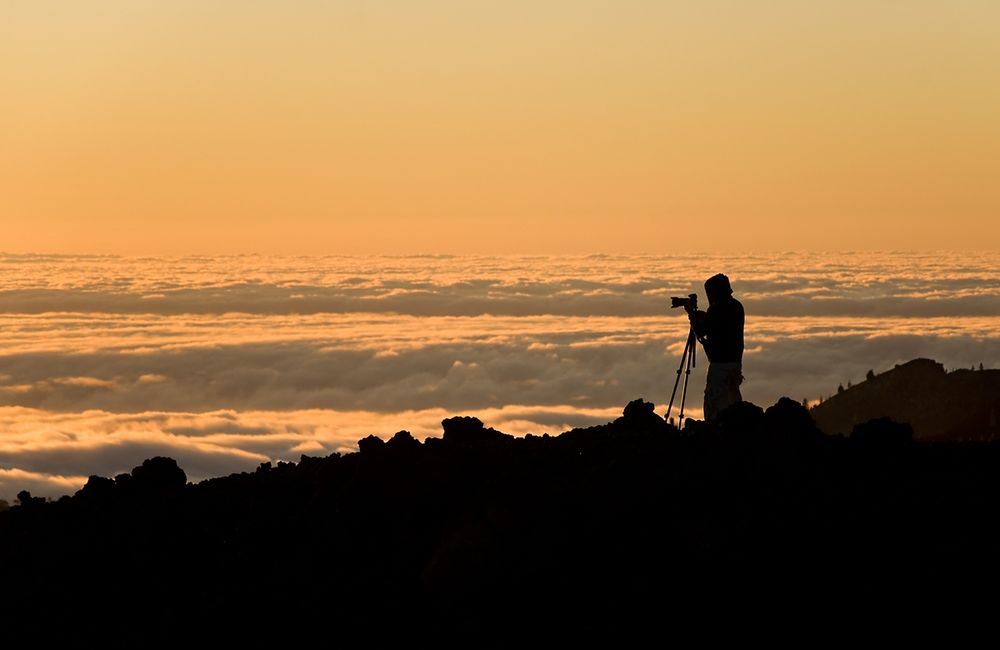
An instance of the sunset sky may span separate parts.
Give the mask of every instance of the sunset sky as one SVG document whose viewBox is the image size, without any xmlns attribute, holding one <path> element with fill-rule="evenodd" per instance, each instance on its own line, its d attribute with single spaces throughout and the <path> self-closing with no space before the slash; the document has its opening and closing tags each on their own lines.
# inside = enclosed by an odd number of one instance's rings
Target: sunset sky
<svg viewBox="0 0 1000 650">
<path fill-rule="evenodd" d="M 0 251 L 157 254 L 212 253 L 566 253 L 701 250 L 998 248 L 1000 228 L 1000 3 L 993 0 L 673 1 L 636 0 L 273 2 L 248 0 L 4 0 L 0 13 Z"/>
</svg>

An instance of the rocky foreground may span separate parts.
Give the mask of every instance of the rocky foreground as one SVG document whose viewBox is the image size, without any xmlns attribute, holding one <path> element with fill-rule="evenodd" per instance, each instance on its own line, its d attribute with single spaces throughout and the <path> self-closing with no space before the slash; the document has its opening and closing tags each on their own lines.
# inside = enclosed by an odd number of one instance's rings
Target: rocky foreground
<svg viewBox="0 0 1000 650">
<path fill-rule="evenodd" d="M 908 426 L 881 419 L 856 427 L 850 436 L 826 436 L 800 404 L 784 399 L 765 411 L 747 402 L 728 410 L 715 427 L 695 423 L 680 432 L 653 413 L 653 405 L 636 399 L 615 422 L 552 436 L 516 438 L 486 427 L 476 418 L 445 419 L 443 437 L 420 442 L 402 431 L 387 442 L 366 437 L 357 453 L 261 466 L 257 471 L 191 484 L 172 460 L 157 457 L 114 479 L 94 477 L 76 495 L 47 503 L 22 492 L 19 505 L 0 515 L 0 555 L 4 561 L 0 616 L 5 634 L 109 646 L 299 643 L 329 647 L 382 647 L 395 642 L 473 647 L 520 647 L 636 643 L 652 638 L 658 646 L 689 632 L 705 641 L 720 633 L 750 633 L 732 622 L 752 620 L 763 630 L 809 621 L 815 634 L 862 619 L 883 619 L 892 612 L 941 611 L 1000 578 L 1000 446 L 989 443 L 916 443 Z"/>
</svg>

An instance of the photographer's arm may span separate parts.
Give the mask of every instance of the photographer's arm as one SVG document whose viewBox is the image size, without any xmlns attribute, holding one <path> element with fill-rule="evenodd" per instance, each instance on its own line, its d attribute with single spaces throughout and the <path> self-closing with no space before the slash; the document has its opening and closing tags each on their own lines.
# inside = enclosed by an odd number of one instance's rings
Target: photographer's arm
<svg viewBox="0 0 1000 650">
<path fill-rule="evenodd" d="M 701 341 L 708 333 L 708 315 L 705 311 L 697 310 L 688 310 L 689 319 L 695 331 L 697 338 Z"/>
</svg>

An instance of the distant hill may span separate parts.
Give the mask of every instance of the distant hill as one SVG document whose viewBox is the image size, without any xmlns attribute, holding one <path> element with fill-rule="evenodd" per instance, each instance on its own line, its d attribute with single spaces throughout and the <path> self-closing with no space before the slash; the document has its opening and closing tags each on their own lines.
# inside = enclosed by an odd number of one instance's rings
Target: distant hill
<svg viewBox="0 0 1000 650">
<path fill-rule="evenodd" d="M 916 438 L 926 440 L 994 440 L 1000 438 L 1000 370 L 958 370 L 947 373 L 942 364 L 929 359 L 915 359 L 849 388 L 814 407 L 811 414 L 821 429 L 829 434 L 849 434 L 854 426 L 876 418 L 884 417 L 911 424 Z"/>
</svg>

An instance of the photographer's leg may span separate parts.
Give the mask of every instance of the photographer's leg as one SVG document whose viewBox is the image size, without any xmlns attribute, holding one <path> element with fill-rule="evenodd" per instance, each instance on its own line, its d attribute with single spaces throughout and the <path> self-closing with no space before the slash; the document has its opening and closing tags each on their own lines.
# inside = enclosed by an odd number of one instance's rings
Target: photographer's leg
<svg viewBox="0 0 1000 650">
<path fill-rule="evenodd" d="M 719 411 L 719 404 L 724 398 L 724 385 L 720 380 L 722 374 L 716 364 L 709 363 L 706 381 L 704 407 L 704 417 L 706 421 L 713 421 Z"/>
</svg>

